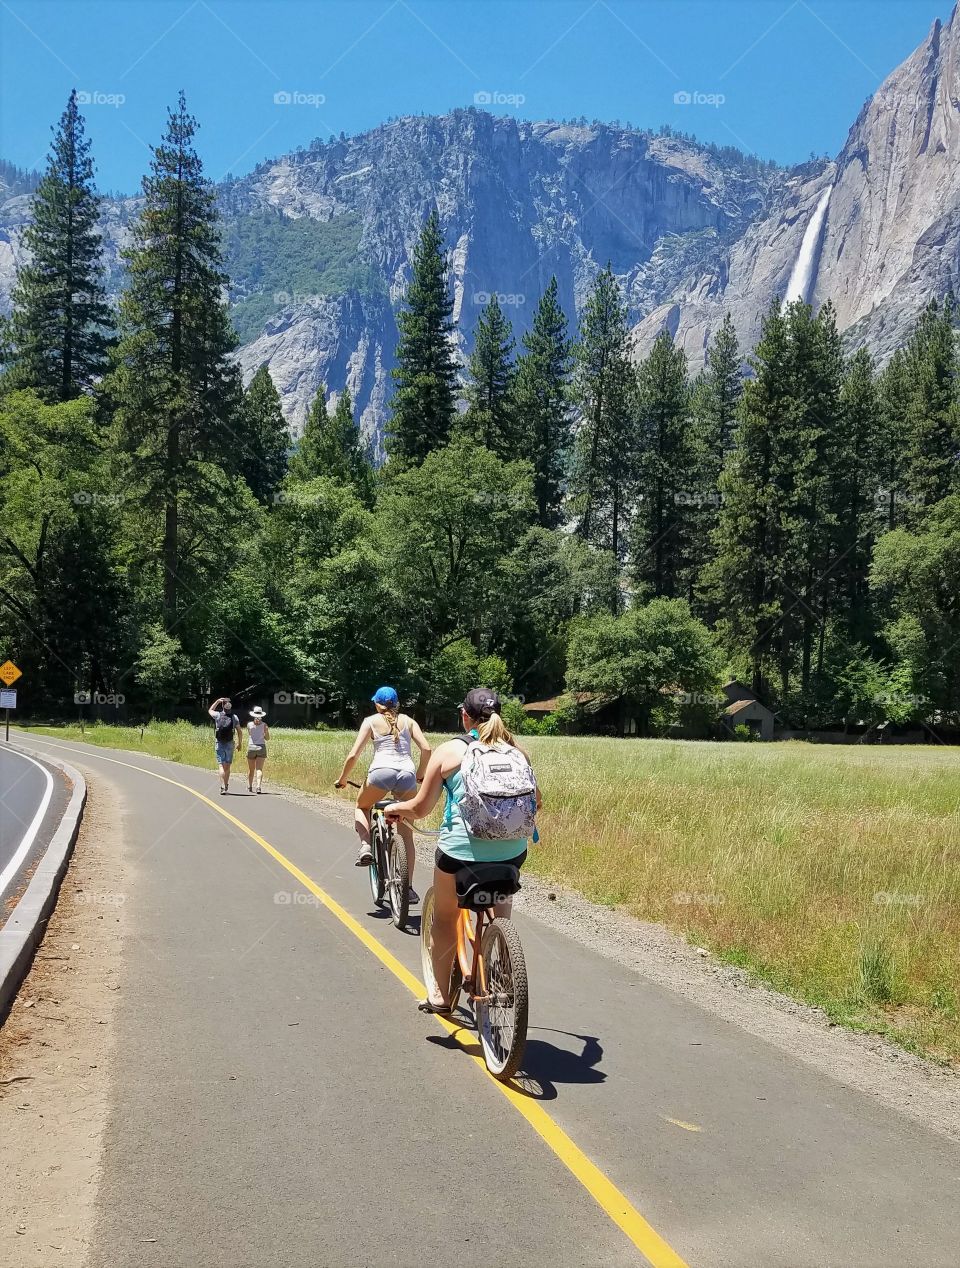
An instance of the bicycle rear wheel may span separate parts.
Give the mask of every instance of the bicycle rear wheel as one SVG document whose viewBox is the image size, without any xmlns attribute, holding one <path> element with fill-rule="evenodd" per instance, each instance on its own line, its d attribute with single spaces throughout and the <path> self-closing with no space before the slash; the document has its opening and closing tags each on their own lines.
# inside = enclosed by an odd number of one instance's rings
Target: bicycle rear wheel
<svg viewBox="0 0 960 1268">
<path fill-rule="evenodd" d="M 434 890 L 432 886 L 422 899 L 421 918 L 421 964 L 423 979 L 429 994 L 441 993 L 436 990 L 436 979 L 433 968 L 431 946 L 434 906 Z M 451 1010 L 455 1010 L 462 990 L 463 978 L 456 956 L 454 956 L 449 987 L 449 998 Z"/>
<path fill-rule="evenodd" d="M 371 848 L 373 857 L 368 869 L 368 874 L 371 893 L 374 904 L 378 907 L 383 906 L 385 886 L 384 852 L 382 842 L 382 823 L 378 814 L 374 814 L 372 818 L 371 831 Z"/>
<path fill-rule="evenodd" d="M 494 920 L 484 933 L 481 944 L 474 1005 L 476 1021 L 486 1066 L 492 1075 L 502 1081 L 510 1079 L 519 1068 L 525 1048 L 528 1022 L 528 980 L 520 938 L 512 922 L 502 917 Z"/>
<path fill-rule="evenodd" d="M 398 834 L 393 834 L 388 827 L 387 836 L 386 856 L 388 860 L 388 897 L 394 924 L 400 931 L 406 928 L 409 912 L 409 901 L 410 887 L 406 848 L 405 844 Z"/>
</svg>

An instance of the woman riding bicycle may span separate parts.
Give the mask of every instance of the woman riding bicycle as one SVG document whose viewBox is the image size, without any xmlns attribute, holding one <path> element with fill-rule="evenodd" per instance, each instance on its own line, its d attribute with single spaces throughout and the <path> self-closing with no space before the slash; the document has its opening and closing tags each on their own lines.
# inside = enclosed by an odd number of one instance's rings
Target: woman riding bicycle
<svg viewBox="0 0 960 1268">
<path fill-rule="evenodd" d="M 429 762 L 431 747 L 416 721 L 399 711 L 399 697 L 394 687 L 382 686 L 371 697 L 377 711 L 363 720 L 353 745 L 344 762 L 336 787 L 344 788 L 349 774 L 365 746 L 372 740 L 374 753 L 366 779 L 357 796 L 355 814 L 355 827 L 360 840 L 360 851 L 355 866 L 366 867 L 373 861 L 371 846 L 371 812 L 377 801 L 391 796 L 404 800 L 413 796 Z M 412 825 L 408 822 L 402 822 L 397 826 L 406 848 L 411 903 L 419 900 L 412 887 L 415 859 Z M 411 738 L 419 750 L 419 767 L 415 766 L 411 753 Z"/>
<path fill-rule="evenodd" d="M 438 800 L 442 788 L 447 792 L 447 806 L 438 838 L 434 876 L 434 909 L 431 952 L 435 983 L 449 984 L 456 944 L 456 930 L 459 911 L 455 879 L 456 873 L 466 865 L 477 862 L 505 862 L 520 868 L 527 857 L 527 839 L 499 840 L 481 840 L 468 833 L 458 806 L 462 785 L 460 769 L 466 745 L 476 739 L 489 746 L 502 742 L 516 747 L 515 740 L 500 718 L 500 699 L 493 690 L 477 687 L 468 692 L 459 708 L 464 728 L 464 734 L 442 744 L 431 757 L 421 788 L 414 798 L 387 807 L 387 816 L 401 825 L 428 815 Z M 439 990 L 417 1005 L 424 1012 L 450 1013 L 450 1000 Z M 497 915 L 509 917 L 511 904 L 509 898 L 497 907 Z M 542 802 L 537 789 L 537 809 Z"/>
</svg>

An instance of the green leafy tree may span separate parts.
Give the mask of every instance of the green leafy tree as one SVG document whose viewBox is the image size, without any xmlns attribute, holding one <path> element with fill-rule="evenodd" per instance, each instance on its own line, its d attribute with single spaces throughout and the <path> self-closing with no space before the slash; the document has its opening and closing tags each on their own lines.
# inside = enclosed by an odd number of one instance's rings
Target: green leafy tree
<svg viewBox="0 0 960 1268">
<path fill-rule="evenodd" d="M 883 633 L 897 664 L 911 666 L 910 694 L 948 713 L 960 710 L 960 602 L 960 495 L 953 495 L 929 508 L 912 528 L 900 527 L 880 538 L 875 549 L 871 578 L 879 606 L 887 615 Z"/>
<path fill-rule="evenodd" d="M 522 338 L 523 352 L 517 360 L 513 387 L 514 411 L 521 440 L 521 453 L 532 462 L 538 524 L 547 529 L 559 527 L 563 520 L 563 498 L 573 440 L 573 422 L 570 399 L 572 356 L 566 317 L 559 303 L 557 280 L 553 277 L 539 302 L 531 328 Z"/>
<path fill-rule="evenodd" d="M 244 394 L 245 425 L 244 429 L 245 445 L 240 458 L 240 470 L 255 497 L 265 505 L 272 501 L 286 473 L 290 438 L 280 399 L 267 365 L 262 365 L 253 377 Z"/>
<path fill-rule="evenodd" d="M 680 719 L 683 709 L 692 701 L 719 693 L 721 662 L 711 631 L 693 616 L 685 599 L 655 598 L 645 605 L 631 608 L 618 617 L 606 613 L 578 621 L 570 639 L 567 687 L 572 692 L 586 692 L 606 702 L 619 701 L 622 724 L 630 714 L 637 717 L 642 734 Z"/>
<path fill-rule="evenodd" d="M 446 443 L 456 413 L 456 367 L 453 344 L 452 299 L 449 291 L 447 262 L 438 215 L 435 208 L 428 217 L 414 252 L 412 276 L 403 307 L 397 317 L 400 337 L 393 374 L 396 384 L 389 427 L 389 448 L 401 460 L 417 463 Z"/>
<path fill-rule="evenodd" d="M 373 534 L 371 517 L 353 487 L 324 475 L 304 482 L 287 481 L 281 500 L 269 517 L 263 554 L 276 587 L 270 603 L 282 616 L 284 627 L 291 632 L 293 662 L 283 687 L 323 696 L 329 707 L 346 715 L 369 699 L 372 678 L 403 683 L 409 654 L 403 614 L 388 589 L 386 571 Z"/>
<path fill-rule="evenodd" d="M 71 708 L 75 690 L 122 691 L 117 679 L 125 665 L 129 635 L 129 595 L 119 563 L 119 506 L 125 494 L 110 482 L 110 473 L 101 453 L 89 398 L 47 405 L 32 391 L 13 391 L 0 398 L 0 466 L 4 492 L 0 508 L 0 626 L 25 675 L 23 690 L 26 705 L 61 712 Z"/>
<path fill-rule="evenodd" d="M 137 486 L 144 510 L 161 515 L 162 612 L 165 629 L 172 630 L 178 618 L 185 504 L 201 507 L 202 515 L 193 516 L 190 531 L 211 540 L 224 534 L 223 513 L 235 494 L 230 478 L 246 445 L 241 393 L 238 370 L 230 356 L 237 343 L 222 296 L 226 280 L 222 271 L 215 199 L 192 144 L 196 126 L 181 93 L 176 109 L 169 113 L 167 135 L 154 152 L 150 175 L 143 180 L 144 205 L 132 230 L 132 245 L 126 253 L 128 284 L 120 303 L 120 339 L 106 391 L 115 416 L 119 446 L 128 459 L 129 480 Z"/>
<path fill-rule="evenodd" d="M 379 548 L 394 596 L 393 607 L 401 614 L 411 649 L 413 680 L 421 685 L 430 680 L 432 662 L 445 648 L 465 637 L 480 650 L 502 618 L 502 610 L 513 574 L 509 562 L 515 536 L 528 525 L 532 514 L 531 471 L 524 461 L 504 463 L 487 450 L 464 438 L 428 456 L 421 466 L 397 473 L 382 488 L 375 513 Z"/>
<path fill-rule="evenodd" d="M 19 269 L 11 298 L 13 313 L 4 331 L 4 359 L 9 366 L 6 387 L 32 388 L 47 402 L 71 400 L 88 391 L 106 369 L 114 320 L 103 288 L 102 243 L 98 228 L 99 202 L 93 183 L 93 165 L 74 89 L 55 135 L 47 168 L 31 200 L 30 220 L 21 239 L 29 258 Z"/>
<path fill-rule="evenodd" d="M 626 304 L 610 266 L 600 273 L 582 315 L 579 340 L 575 347 L 574 400 L 582 420 L 577 439 L 572 485 L 581 538 L 602 549 L 609 549 L 620 563 L 625 559 L 630 510 L 637 477 L 637 447 L 634 423 L 636 387 L 635 376 L 630 362 Z M 610 595 L 610 607 L 615 612 L 620 605 L 619 585 Z"/>
<path fill-rule="evenodd" d="M 518 439 L 512 391 L 514 368 L 512 360 L 514 341 L 510 323 L 501 310 L 497 297 L 493 295 L 476 323 L 474 334 L 474 347 L 468 365 L 468 379 L 465 392 L 467 407 L 461 423 L 463 432 L 503 459 L 516 456 Z"/>
</svg>

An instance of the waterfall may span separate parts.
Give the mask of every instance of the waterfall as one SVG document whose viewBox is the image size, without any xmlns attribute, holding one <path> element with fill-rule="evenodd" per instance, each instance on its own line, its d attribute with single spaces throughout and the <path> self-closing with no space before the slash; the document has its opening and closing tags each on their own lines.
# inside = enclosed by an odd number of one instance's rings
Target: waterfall
<svg viewBox="0 0 960 1268">
<path fill-rule="evenodd" d="M 799 252 L 790 276 L 784 299 L 786 304 L 798 299 L 808 303 L 812 293 L 816 277 L 824 227 L 828 205 L 832 189 L 832 184 L 822 194 L 805 231 Z"/>
</svg>

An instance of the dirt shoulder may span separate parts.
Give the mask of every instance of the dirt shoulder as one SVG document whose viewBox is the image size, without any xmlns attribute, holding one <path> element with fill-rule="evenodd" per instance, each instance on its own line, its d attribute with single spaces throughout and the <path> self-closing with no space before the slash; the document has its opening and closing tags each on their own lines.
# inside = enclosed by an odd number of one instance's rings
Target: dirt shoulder
<svg viewBox="0 0 960 1268">
<path fill-rule="evenodd" d="M 0 1188 L 0 1262 L 7 1268 L 47 1268 L 60 1263 L 76 1268 L 83 1263 L 92 1229 L 103 1131 L 108 1107 L 109 1069 L 124 929 L 124 873 L 122 855 L 122 806 L 114 786 L 99 773 L 84 772 L 88 779 L 88 799 L 80 832 L 57 904 L 30 971 L 0 1033 L 0 1133 L 5 1161 L 4 1183 Z"/>
</svg>

